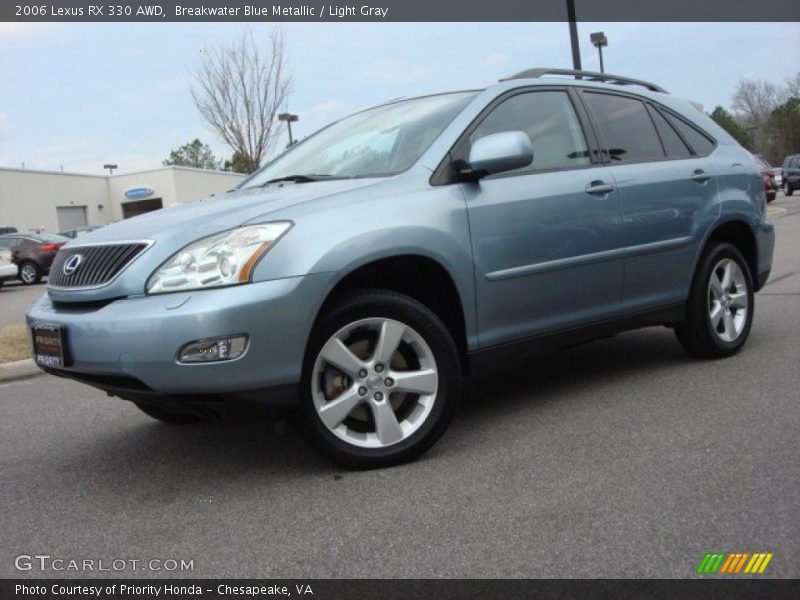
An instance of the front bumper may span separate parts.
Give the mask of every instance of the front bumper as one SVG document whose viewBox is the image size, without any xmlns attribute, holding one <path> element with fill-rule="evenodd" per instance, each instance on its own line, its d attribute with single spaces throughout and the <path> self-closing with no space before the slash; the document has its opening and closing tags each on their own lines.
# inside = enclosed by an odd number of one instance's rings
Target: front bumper
<svg viewBox="0 0 800 600">
<path fill-rule="evenodd" d="M 102 305 L 56 304 L 46 295 L 39 299 L 26 315 L 28 324 L 45 323 L 65 326 L 67 331 L 68 365 L 54 374 L 73 378 L 123 396 L 154 395 L 189 397 L 239 395 L 249 391 L 251 396 L 262 396 L 261 391 L 269 388 L 286 389 L 296 385 L 300 378 L 306 342 L 328 280 L 324 274 L 276 280 L 226 288 L 120 299 Z M 243 333 L 249 336 L 248 349 L 236 360 L 209 363 L 181 364 L 176 361 L 177 350 L 193 340 Z M 269 403 L 271 398 L 265 393 L 262 400 Z"/>
</svg>

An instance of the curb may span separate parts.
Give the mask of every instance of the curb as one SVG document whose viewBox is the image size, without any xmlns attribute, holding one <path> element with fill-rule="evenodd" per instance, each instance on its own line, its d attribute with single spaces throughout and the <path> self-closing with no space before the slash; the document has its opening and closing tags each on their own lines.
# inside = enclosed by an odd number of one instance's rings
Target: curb
<svg viewBox="0 0 800 600">
<path fill-rule="evenodd" d="M 32 377 L 43 374 L 43 372 L 37 367 L 32 359 L 26 359 L 18 361 L 0 364 L 0 383 L 2 383 Z"/>
</svg>

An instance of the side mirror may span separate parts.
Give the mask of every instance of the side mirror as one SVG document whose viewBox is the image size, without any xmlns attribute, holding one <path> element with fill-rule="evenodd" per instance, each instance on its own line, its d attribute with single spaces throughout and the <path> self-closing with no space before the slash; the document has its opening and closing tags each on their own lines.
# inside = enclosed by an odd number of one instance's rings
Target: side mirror
<svg viewBox="0 0 800 600">
<path fill-rule="evenodd" d="M 508 131 L 489 135 L 479 139 L 472 144 L 470 151 L 468 164 L 459 170 L 459 175 L 462 180 L 475 181 L 487 176 L 524 167 L 532 163 L 533 159 L 533 150 L 531 142 L 527 134 L 521 131 Z"/>
</svg>

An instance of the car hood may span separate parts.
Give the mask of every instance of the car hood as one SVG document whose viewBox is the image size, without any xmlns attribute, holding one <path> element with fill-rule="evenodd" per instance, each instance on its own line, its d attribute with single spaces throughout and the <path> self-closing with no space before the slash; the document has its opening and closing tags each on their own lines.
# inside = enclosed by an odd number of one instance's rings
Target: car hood
<svg viewBox="0 0 800 600">
<path fill-rule="evenodd" d="M 109 284 L 98 288 L 68 289 L 49 287 L 47 292 L 53 300 L 61 302 L 94 302 L 120 297 L 139 295 L 144 292 L 144 283 L 153 271 L 183 247 L 199 239 L 249 223 L 269 222 L 270 214 L 299 204 L 318 200 L 380 183 L 384 179 L 348 179 L 297 184 L 290 182 L 234 191 L 200 200 L 172 206 L 106 226 L 69 243 L 66 248 L 139 241 L 148 242 L 148 248 L 122 272 L 120 276 Z"/>
<path fill-rule="evenodd" d="M 69 245 L 76 246 L 92 243 L 145 239 L 159 241 L 173 239 L 192 241 L 203 235 L 209 235 L 247 223 L 267 219 L 269 214 L 304 202 L 316 200 L 375 184 L 381 179 L 347 179 L 306 183 L 289 183 L 272 184 L 262 188 L 249 188 L 212 196 L 204 199 L 175 205 L 106 226 L 82 237 Z"/>
</svg>

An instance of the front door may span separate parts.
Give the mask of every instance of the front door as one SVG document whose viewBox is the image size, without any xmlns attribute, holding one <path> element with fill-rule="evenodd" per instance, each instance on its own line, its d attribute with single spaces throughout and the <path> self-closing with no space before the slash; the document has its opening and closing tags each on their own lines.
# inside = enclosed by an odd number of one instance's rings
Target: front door
<svg viewBox="0 0 800 600">
<path fill-rule="evenodd" d="M 466 160 L 472 142 L 484 136 L 504 131 L 523 131 L 529 136 L 535 153 L 532 164 L 519 170 L 488 177 L 476 183 L 460 183 L 466 197 L 475 263 L 479 338 L 482 348 L 592 322 L 618 313 L 623 275 L 621 212 L 613 175 L 607 167 L 593 164 L 586 134 L 573 101 L 566 89 L 538 89 L 542 91 L 517 91 L 502 99 L 475 125 L 468 131 L 453 151 L 455 160 Z"/>
</svg>

